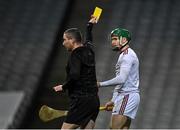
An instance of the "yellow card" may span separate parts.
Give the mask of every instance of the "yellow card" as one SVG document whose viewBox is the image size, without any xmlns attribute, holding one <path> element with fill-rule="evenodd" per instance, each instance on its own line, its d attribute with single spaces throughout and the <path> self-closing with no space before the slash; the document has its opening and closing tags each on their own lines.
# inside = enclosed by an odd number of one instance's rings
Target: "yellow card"
<svg viewBox="0 0 180 130">
<path fill-rule="evenodd" d="M 98 7 L 96 7 L 94 11 L 93 16 L 97 17 L 98 21 L 102 12 L 102 9 Z"/>
</svg>

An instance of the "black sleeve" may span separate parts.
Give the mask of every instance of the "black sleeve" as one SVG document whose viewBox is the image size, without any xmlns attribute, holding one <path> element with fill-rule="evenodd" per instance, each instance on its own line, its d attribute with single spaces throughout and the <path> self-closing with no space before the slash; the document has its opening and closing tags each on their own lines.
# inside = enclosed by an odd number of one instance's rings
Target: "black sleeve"
<svg viewBox="0 0 180 130">
<path fill-rule="evenodd" d="M 63 85 L 62 87 L 64 91 L 65 90 L 68 88 L 75 82 L 80 78 L 80 72 L 81 64 L 80 57 L 78 57 L 77 53 L 74 53 L 72 52 L 69 63 L 70 66 L 70 70 L 66 81 Z"/>
<path fill-rule="evenodd" d="M 93 42 L 92 32 L 93 24 L 92 23 L 88 23 L 86 29 L 86 35 L 85 46 L 93 46 L 92 42 Z"/>
</svg>

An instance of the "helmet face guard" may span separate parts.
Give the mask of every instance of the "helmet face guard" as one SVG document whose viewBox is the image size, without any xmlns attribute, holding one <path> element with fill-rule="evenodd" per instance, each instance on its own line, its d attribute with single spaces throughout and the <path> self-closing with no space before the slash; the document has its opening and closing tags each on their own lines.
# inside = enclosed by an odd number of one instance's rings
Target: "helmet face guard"
<svg viewBox="0 0 180 130">
<path fill-rule="evenodd" d="M 125 29 L 119 28 L 115 28 L 117 29 L 112 30 L 110 37 L 110 38 L 112 42 L 112 37 L 115 36 L 119 38 L 120 42 L 118 43 L 123 47 L 119 48 L 119 46 L 116 46 L 112 47 L 112 50 L 116 51 L 122 48 L 126 45 L 128 44 L 131 39 L 131 36 L 129 31 Z M 124 36 L 126 38 L 128 42 L 122 43 L 122 40 L 121 40 Z"/>
<path fill-rule="evenodd" d="M 119 46 L 112 46 L 112 36 L 110 34 L 108 37 L 108 40 L 111 45 L 111 49 L 114 51 L 119 51 Z"/>
</svg>

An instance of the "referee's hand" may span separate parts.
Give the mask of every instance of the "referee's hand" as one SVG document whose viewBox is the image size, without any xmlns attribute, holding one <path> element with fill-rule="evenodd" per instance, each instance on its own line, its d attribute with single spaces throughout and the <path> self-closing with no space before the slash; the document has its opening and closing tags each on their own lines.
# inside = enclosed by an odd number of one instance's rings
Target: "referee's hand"
<svg viewBox="0 0 180 130">
<path fill-rule="evenodd" d="M 62 85 L 58 85 L 52 88 L 57 92 L 60 91 L 63 91 Z"/>
<path fill-rule="evenodd" d="M 96 17 L 92 15 L 91 16 L 91 20 L 90 18 L 89 23 L 96 24 L 98 21 L 97 17 Z"/>
</svg>

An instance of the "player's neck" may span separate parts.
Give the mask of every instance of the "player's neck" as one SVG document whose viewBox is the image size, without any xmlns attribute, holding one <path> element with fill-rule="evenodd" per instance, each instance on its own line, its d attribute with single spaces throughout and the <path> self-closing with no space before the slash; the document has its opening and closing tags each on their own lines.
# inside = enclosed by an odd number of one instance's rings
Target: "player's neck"
<svg viewBox="0 0 180 130">
<path fill-rule="evenodd" d="M 123 52 L 129 48 L 129 45 L 128 44 L 122 48 L 121 51 L 122 52 Z"/>
</svg>

